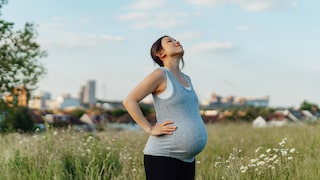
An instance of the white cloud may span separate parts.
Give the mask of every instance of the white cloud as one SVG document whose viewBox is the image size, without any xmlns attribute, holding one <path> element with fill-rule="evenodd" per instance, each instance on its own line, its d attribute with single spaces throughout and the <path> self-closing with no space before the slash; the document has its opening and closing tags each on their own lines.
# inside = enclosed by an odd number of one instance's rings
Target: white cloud
<svg viewBox="0 0 320 180">
<path fill-rule="evenodd" d="M 119 16 L 119 19 L 122 20 L 126 21 L 137 20 L 137 21 L 139 20 L 143 20 L 148 18 L 148 13 L 146 12 L 140 11 L 136 11 L 134 12 L 130 12 Z"/>
<path fill-rule="evenodd" d="M 166 0 L 139 0 L 135 2 L 131 5 L 127 7 L 128 9 L 139 10 L 148 10 L 158 8 L 160 8 L 164 6 L 166 2 L 164 1 Z"/>
<path fill-rule="evenodd" d="M 90 17 L 81 17 L 77 19 L 77 22 L 81 24 L 85 24 L 90 23 L 91 19 Z"/>
<path fill-rule="evenodd" d="M 184 32 L 186 33 L 181 33 L 176 35 L 175 38 L 180 41 L 188 40 L 198 38 L 203 36 L 204 35 L 200 32 Z"/>
<path fill-rule="evenodd" d="M 249 31 L 254 29 L 254 27 L 253 26 L 245 25 L 241 25 L 235 28 L 239 31 Z"/>
<path fill-rule="evenodd" d="M 180 11 L 179 7 L 175 6 L 171 2 L 164 0 L 137 0 L 132 4 L 126 7 L 127 12 L 118 16 L 119 19 L 123 21 L 128 21 L 133 29 L 157 28 L 161 29 L 165 29 L 174 28 L 182 26 L 186 24 L 187 20 L 186 18 L 190 16 L 189 12 Z"/>
<path fill-rule="evenodd" d="M 177 27 L 181 26 L 185 24 L 186 24 L 184 19 L 189 16 L 188 13 L 180 12 L 166 12 L 162 11 L 160 12 L 139 11 L 135 12 L 129 12 L 126 14 L 120 15 L 118 19 L 126 21 L 131 21 L 132 23 L 132 28 L 137 29 L 141 29 L 153 27 L 156 28 L 165 29 Z"/>
<path fill-rule="evenodd" d="M 223 42 L 212 41 L 208 42 L 202 43 L 197 44 L 192 47 L 191 48 L 192 51 L 201 52 L 216 52 L 227 51 L 235 49 L 235 45 L 233 43 L 229 42 Z"/>
<path fill-rule="evenodd" d="M 268 1 L 258 1 L 258 2 L 242 3 L 239 5 L 242 6 L 249 11 L 261 11 L 265 10 L 270 9 L 275 6 L 276 6 L 276 3 Z"/>
<path fill-rule="evenodd" d="M 124 38 L 120 36 L 113 36 L 104 34 L 98 35 L 100 34 L 83 34 L 71 32 L 62 32 L 54 34 L 55 38 L 44 38 L 40 39 L 41 44 L 48 46 L 54 45 L 58 45 L 64 47 L 88 47 L 92 48 L 102 46 L 109 42 L 119 42 L 124 41 Z"/>
<path fill-rule="evenodd" d="M 167 29 L 181 26 L 185 24 L 185 22 L 181 20 L 177 19 L 170 19 L 168 20 L 160 18 L 159 19 L 153 20 L 149 19 L 145 21 L 141 22 L 136 22 L 132 27 L 135 29 L 143 29 L 152 27 L 162 29 Z"/>
<path fill-rule="evenodd" d="M 291 7 L 289 8 L 298 7 L 297 2 L 290 0 L 186 0 L 190 3 L 197 6 L 206 8 L 209 7 L 214 7 L 221 6 L 227 4 L 232 4 L 240 6 L 249 11 L 256 11 L 254 12 L 272 9 L 285 8 Z"/>
<path fill-rule="evenodd" d="M 226 1 L 224 0 L 186 0 L 189 2 L 194 5 L 201 7 L 216 7 L 226 3 Z"/>
<path fill-rule="evenodd" d="M 38 29 L 39 34 L 42 35 L 46 35 L 44 36 L 39 36 L 39 42 L 44 45 L 49 47 L 58 45 L 62 47 L 91 47 L 105 45 L 105 43 L 112 42 L 120 42 L 125 40 L 125 38 L 120 36 L 116 36 L 108 34 L 100 34 L 84 33 L 80 33 L 69 31 L 67 25 L 71 24 L 65 20 L 59 18 L 55 18 L 50 21 L 40 25 Z"/>
</svg>

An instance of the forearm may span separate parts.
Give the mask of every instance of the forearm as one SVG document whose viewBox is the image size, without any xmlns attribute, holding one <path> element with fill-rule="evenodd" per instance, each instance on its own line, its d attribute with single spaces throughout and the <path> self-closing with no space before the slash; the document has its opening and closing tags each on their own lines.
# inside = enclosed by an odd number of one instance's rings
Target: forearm
<svg viewBox="0 0 320 180">
<path fill-rule="evenodd" d="M 138 102 L 131 100 L 124 100 L 123 102 L 123 106 L 125 107 L 129 114 L 138 125 L 148 133 L 151 134 L 152 126 L 145 117 L 142 112 L 139 106 Z"/>
</svg>

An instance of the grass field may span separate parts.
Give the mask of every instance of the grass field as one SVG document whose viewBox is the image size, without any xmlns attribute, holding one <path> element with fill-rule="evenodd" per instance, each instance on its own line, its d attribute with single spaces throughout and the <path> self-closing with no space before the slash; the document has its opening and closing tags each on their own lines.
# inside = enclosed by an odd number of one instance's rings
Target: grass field
<svg viewBox="0 0 320 180">
<path fill-rule="evenodd" d="M 134 131 L 118 130 L 106 128 L 105 131 L 97 133 L 98 139 L 85 132 L 75 132 L 71 130 L 50 130 L 46 132 L 29 135 L 13 134 L 1 135 L 0 142 L 0 180 L 40 179 L 52 180 L 77 179 L 121 179 L 136 180 L 144 179 L 143 159 L 142 150 L 148 135 L 141 131 Z M 196 157 L 196 179 L 201 180 L 230 179 L 284 179 L 315 180 L 320 178 L 320 125 L 294 125 L 278 128 L 266 128 L 262 129 L 252 128 L 251 124 L 239 123 L 232 123 L 228 124 L 221 124 L 207 125 L 209 136 L 207 145 L 203 152 Z"/>
</svg>

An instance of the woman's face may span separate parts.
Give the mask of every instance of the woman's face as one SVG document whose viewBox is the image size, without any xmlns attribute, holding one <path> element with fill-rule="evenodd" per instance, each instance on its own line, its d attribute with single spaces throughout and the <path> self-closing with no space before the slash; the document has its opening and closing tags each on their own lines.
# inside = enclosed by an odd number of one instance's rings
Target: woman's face
<svg viewBox="0 0 320 180">
<path fill-rule="evenodd" d="M 179 41 L 178 41 L 171 37 L 164 37 L 163 39 L 162 37 L 161 43 L 163 50 L 166 56 L 178 56 L 182 57 L 184 53 L 183 47 L 182 46 Z"/>
</svg>

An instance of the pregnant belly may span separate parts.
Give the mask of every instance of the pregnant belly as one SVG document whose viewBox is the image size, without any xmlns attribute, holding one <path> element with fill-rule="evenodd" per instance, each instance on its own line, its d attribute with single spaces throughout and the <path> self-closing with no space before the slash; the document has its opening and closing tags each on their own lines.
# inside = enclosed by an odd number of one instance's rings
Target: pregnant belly
<svg viewBox="0 0 320 180">
<path fill-rule="evenodd" d="M 150 136 L 146 145 L 144 149 L 144 153 L 148 155 L 160 156 L 164 156 L 176 158 L 186 162 L 192 162 L 195 156 L 203 150 L 206 145 L 207 141 L 207 133 L 206 128 L 202 121 L 187 123 L 180 124 L 179 122 L 174 123 L 177 127 L 176 131 L 171 135 L 154 136 Z"/>
<path fill-rule="evenodd" d="M 185 154 L 186 157 L 192 157 L 196 155 L 202 151 L 205 146 L 207 142 L 207 132 L 205 127 L 204 125 L 198 126 L 185 127 L 183 126 L 176 126 L 178 127 L 176 131 L 175 131 L 173 135 L 173 139 L 172 143 L 173 143 L 172 153 L 180 153 Z"/>
</svg>

